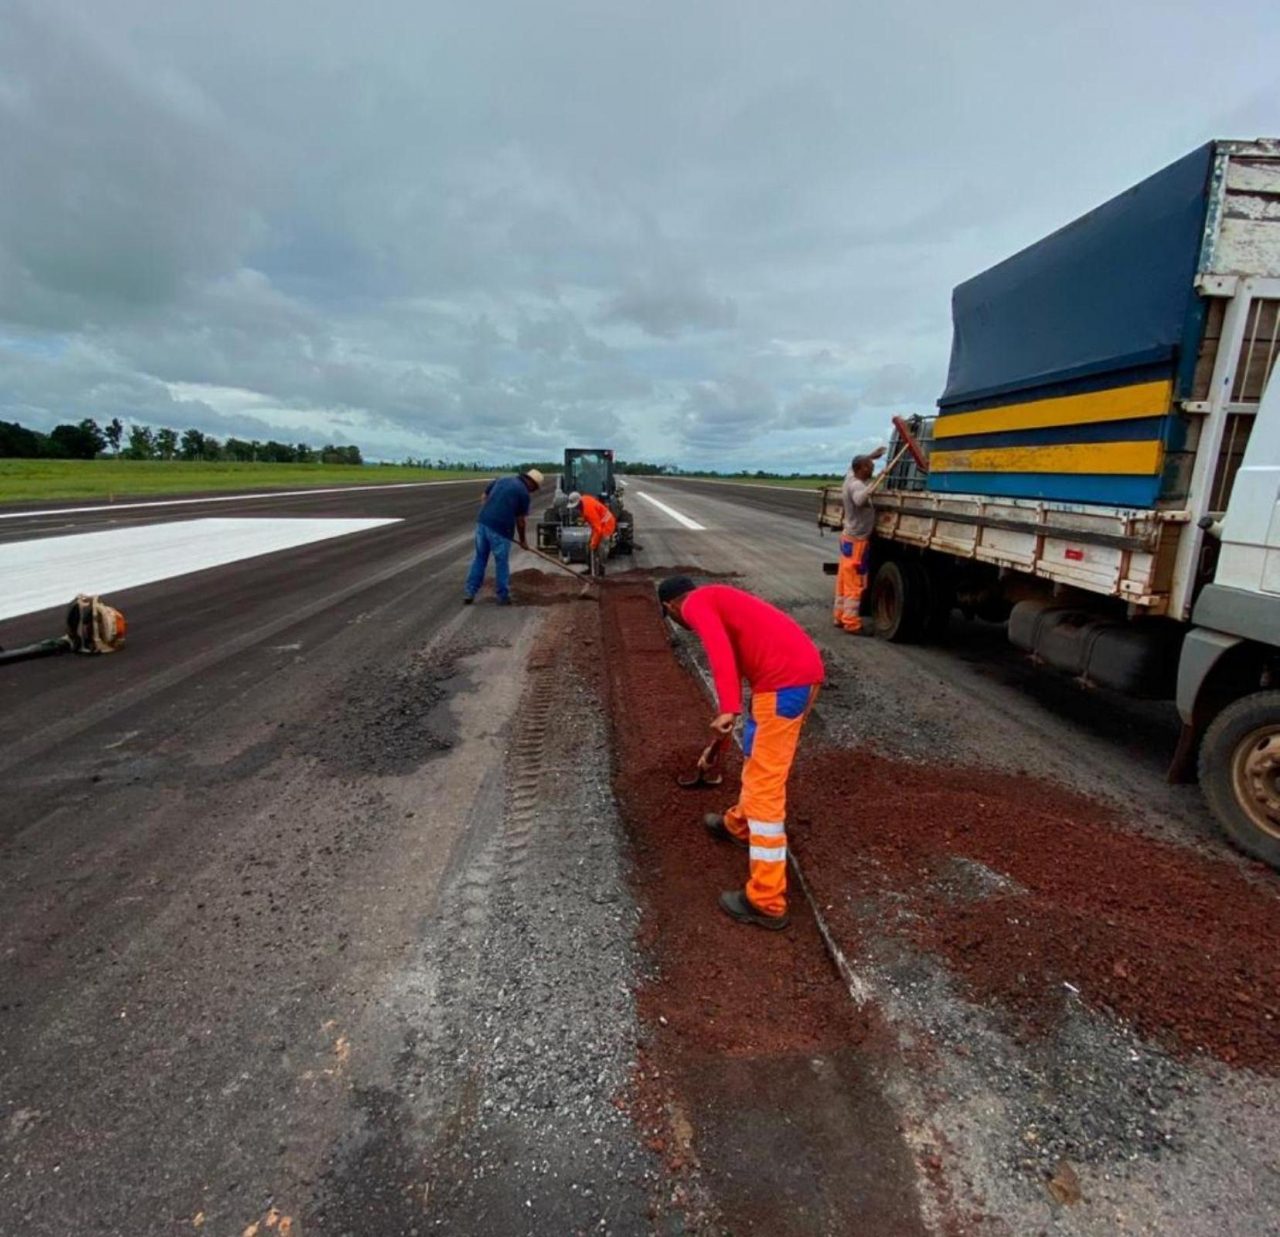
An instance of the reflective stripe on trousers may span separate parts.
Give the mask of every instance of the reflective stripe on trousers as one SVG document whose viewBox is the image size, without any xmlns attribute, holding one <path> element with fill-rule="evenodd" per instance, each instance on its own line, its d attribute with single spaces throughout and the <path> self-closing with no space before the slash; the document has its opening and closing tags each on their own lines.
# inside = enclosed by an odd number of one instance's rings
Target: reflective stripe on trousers
<svg viewBox="0 0 1280 1237">
<path fill-rule="evenodd" d="M 749 879 L 744 890 L 749 903 L 765 914 L 780 915 L 786 912 L 786 785 L 803 725 L 820 689 L 816 686 L 803 686 L 753 694 L 743 745 L 745 758 L 739 802 L 724 815 L 725 826 L 735 837 L 749 841 Z"/>
<path fill-rule="evenodd" d="M 840 539 L 840 551 L 833 608 L 833 619 L 836 625 L 853 632 L 861 631 L 862 621 L 859 611 L 867 580 L 870 539 L 853 540 L 842 535 Z"/>
</svg>

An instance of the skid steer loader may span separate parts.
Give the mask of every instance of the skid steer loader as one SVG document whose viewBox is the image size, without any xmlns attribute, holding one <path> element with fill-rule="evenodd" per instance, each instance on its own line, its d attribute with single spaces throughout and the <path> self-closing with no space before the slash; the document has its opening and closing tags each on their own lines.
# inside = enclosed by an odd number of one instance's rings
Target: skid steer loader
<svg viewBox="0 0 1280 1237">
<path fill-rule="evenodd" d="M 617 522 L 617 529 L 606 550 L 605 557 L 631 554 L 634 546 L 632 513 L 624 507 L 622 496 L 626 484 L 615 476 L 614 451 L 606 449 L 567 448 L 563 467 L 552 502 L 536 526 L 536 543 L 539 550 L 557 555 L 564 563 L 590 565 L 590 529 L 580 514 L 569 507 L 568 498 L 571 493 L 589 494 L 608 505 Z"/>
</svg>

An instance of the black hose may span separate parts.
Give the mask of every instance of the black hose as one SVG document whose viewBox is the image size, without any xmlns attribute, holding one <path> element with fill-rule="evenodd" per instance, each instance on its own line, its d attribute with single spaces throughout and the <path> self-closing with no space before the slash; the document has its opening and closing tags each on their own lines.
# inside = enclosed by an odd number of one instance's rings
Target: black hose
<svg viewBox="0 0 1280 1237">
<path fill-rule="evenodd" d="M 65 636 L 45 640 L 38 643 L 9 650 L 0 649 L 0 664 L 52 656 L 71 651 L 71 641 Z"/>
</svg>

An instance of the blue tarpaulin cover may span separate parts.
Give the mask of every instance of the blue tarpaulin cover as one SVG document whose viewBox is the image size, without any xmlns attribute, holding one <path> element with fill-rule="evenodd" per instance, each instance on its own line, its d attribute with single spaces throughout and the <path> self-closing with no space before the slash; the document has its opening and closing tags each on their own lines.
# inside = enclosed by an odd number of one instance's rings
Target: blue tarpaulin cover
<svg viewBox="0 0 1280 1237">
<path fill-rule="evenodd" d="M 1210 142 L 1055 233 L 957 287 L 953 293 L 953 340 L 947 386 L 938 403 L 943 413 L 1020 389 L 1037 388 L 1170 360 L 1181 344 L 1195 297 L 1193 286 L 1205 221 L 1208 182 L 1215 147 Z"/>
</svg>

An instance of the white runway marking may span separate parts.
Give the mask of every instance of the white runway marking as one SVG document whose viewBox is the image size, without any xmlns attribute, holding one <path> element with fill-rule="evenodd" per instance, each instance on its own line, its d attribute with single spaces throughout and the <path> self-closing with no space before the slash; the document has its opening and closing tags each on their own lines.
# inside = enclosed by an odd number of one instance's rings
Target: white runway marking
<svg viewBox="0 0 1280 1237">
<path fill-rule="evenodd" d="M 71 602 L 78 593 L 103 594 L 110 600 L 113 593 L 220 565 L 399 522 L 393 518 L 337 519 L 207 518 L 0 544 L 0 620 Z"/>
<path fill-rule="evenodd" d="M 376 490 L 393 490 L 445 485 L 476 484 L 492 478 L 480 476 L 473 480 L 469 478 L 411 483 L 398 483 L 306 489 L 290 491 L 279 491 L 121 503 L 107 503 L 90 506 L 56 509 L 0 512 L 0 519 L 37 518 L 52 516 L 211 503 L 241 502 Z"/>
<path fill-rule="evenodd" d="M 704 527 L 671 507 L 648 494 L 643 492 L 637 492 L 639 497 L 644 499 L 674 519 L 685 528 L 696 531 L 705 531 Z"/>
</svg>

